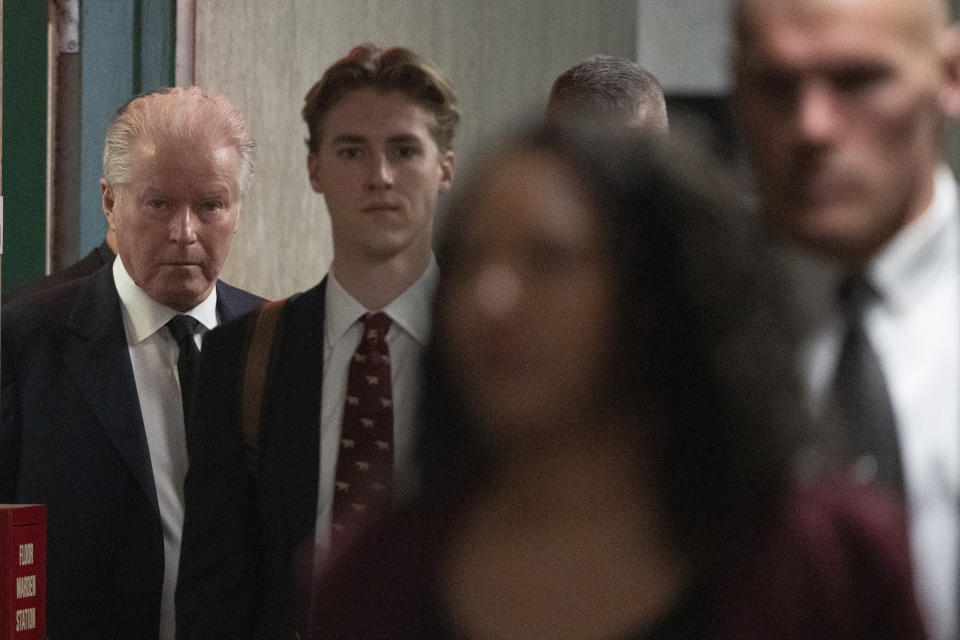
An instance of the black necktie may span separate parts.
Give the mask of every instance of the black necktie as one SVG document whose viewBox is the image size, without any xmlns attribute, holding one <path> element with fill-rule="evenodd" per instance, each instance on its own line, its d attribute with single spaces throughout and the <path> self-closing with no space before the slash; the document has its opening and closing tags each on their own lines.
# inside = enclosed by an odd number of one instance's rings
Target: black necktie
<svg viewBox="0 0 960 640">
<path fill-rule="evenodd" d="M 167 326 L 179 345 L 179 352 L 177 364 L 180 383 L 180 389 L 183 406 L 185 426 L 192 414 L 191 406 L 193 393 L 194 379 L 194 373 L 199 357 L 199 351 L 194 338 L 194 334 L 199 323 L 195 318 L 187 315 L 177 315 L 167 322 Z M 189 428 L 187 431 L 188 447 L 189 452 Z"/>
<path fill-rule="evenodd" d="M 898 492 L 903 492 L 903 480 L 899 441 L 893 409 L 880 363 L 863 326 L 864 311 L 878 294 L 863 278 L 855 277 L 845 282 L 840 291 L 840 300 L 845 316 L 845 333 L 833 385 L 834 400 L 842 422 L 844 442 L 844 454 L 847 460 L 853 463 L 856 475 L 863 481 L 877 481 Z"/>
</svg>

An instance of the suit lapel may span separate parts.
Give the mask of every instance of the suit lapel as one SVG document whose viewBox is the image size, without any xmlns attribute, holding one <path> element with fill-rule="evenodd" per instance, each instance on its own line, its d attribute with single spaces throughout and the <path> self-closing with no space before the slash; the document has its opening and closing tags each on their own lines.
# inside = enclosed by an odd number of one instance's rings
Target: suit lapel
<svg viewBox="0 0 960 640">
<path fill-rule="evenodd" d="M 218 280 L 216 284 L 217 296 L 217 312 L 222 323 L 233 318 L 246 313 L 257 307 L 263 300 L 257 296 L 244 291 Z"/>
<path fill-rule="evenodd" d="M 106 267 L 98 270 L 80 291 L 67 323 L 72 335 L 65 348 L 64 359 L 86 400 L 120 456 L 158 514 L 159 510 L 148 445 L 122 318 L 121 305 L 113 280 L 112 269 Z M 241 296 L 231 286 L 218 284 L 218 311 L 224 321 L 252 308 L 258 298 Z"/>
<path fill-rule="evenodd" d="M 112 269 L 106 267 L 99 270 L 80 291 L 68 321 L 73 336 L 66 346 L 65 360 L 85 398 L 122 459 L 154 508 L 159 512 L 148 446 L 122 319 L 120 302 L 113 280 Z"/>
</svg>

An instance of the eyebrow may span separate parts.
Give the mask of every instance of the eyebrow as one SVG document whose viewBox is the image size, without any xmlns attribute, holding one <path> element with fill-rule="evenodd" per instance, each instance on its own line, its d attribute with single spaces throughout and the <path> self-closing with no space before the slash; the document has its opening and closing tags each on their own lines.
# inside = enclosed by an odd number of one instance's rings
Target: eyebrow
<svg viewBox="0 0 960 640">
<path fill-rule="evenodd" d="M 418 136 L 411 134 L 397 134 L 399 135 L 392 136 L 387 139 L 388 144 L 419 144 L 421 140 Z"/>
<path fill-rule="evenodd" d="M 331 142 L 333 144 L 364 144 L 368 141 L 365 137 L 357 135 L 347 134 L 343 134 L 335 137 Z"/>
<path fill-rule="evenodd" d="M 197 192 L 200 199 L 218 198 L 225 196 L 230 197 L 234 192 L 236 186 L 228 180 L 216 180 L 209 183 L 209 189 Z M 161 197 L 166 198 L 170 197 L 170 188 L 148 185 L 143 188 L 141 195 L 144 197 Z"/>
<path fill-rule="evenodd" d="M 897 66 L 886 58 L 879 59 L 874 56 L 851 55 L 832 59 L 817 61 L 809 64 L 793 65 L 758 57 L 749 58 L 741 58 L 743 68 L 752 72 L 767 72 L 771 71 L 788 74 L 797 74 L 804 73 L 810 70 L 832 74 L 847 72 L 853 70 L 864 70 L 876 72 L 885 72 Z"/>
<path fill-rule="evenodd" d="M 333 145 L 346 144 L 367 144 L 368 140 L 365 136 L 353 134 L 342 134 L 335 137 L 331 142 Z M 387 144 L 420 144 L 421 138 L 413 134 L 397 134 L 387 138 Z"/>
</svg>

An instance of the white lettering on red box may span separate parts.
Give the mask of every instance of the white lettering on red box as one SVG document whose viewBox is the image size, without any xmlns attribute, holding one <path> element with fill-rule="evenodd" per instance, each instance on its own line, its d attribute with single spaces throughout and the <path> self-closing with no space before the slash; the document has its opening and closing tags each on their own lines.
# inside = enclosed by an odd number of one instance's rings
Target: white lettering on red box
<svg viewBox="0 0 960 640">
<path fill-rule="evenodd" d="M 16 611 L 16 632 L 34 629 L 36 628 L 36 613 L 35 608 L 31 608 Z"/>
<path fill-rule="evenodd" d="M 31 575 L 16 578 L 17 599 L 21 598 L 34 597 L 36 594 L 36 575 Z"/>
</svg>

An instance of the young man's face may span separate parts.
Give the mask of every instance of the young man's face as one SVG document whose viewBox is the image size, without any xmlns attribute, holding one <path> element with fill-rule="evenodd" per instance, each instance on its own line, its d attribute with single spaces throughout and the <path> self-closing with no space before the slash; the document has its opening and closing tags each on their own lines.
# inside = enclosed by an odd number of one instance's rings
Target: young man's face
<svg viewBox="0 0 960 640">
<path fill-rule="evenodd" d="M 946 82 L 932 22 L 925 24 L 917 17 L 923 0 L 743 0 L 735 68 L 737 113 L 755 158 L 761 188 L 774 221 L 796 239 L 851 263 L 863 263 L 903 226 L 924 211 L 931 198 L 941 119 L 937 96 Z"/>
<path fill-rule="evenodd" d="M 398 91 L 379 92 L 372 89 L 360 89 L 347 94 L 329 110 L 323 119 L 319 150 L 308 156 L 309 177 L 314 190 L 323 194 L 331 217 L 334 249 L 334 264 L 377 264 L 395 260 L 418 262 L 428 259 L 432 248 L 434 217 L 439 193 L 448 189 L 452 181 L 454 161 L 453 152 L 441 152 L 429 131 L 435 116 Z"/>
</svg>

